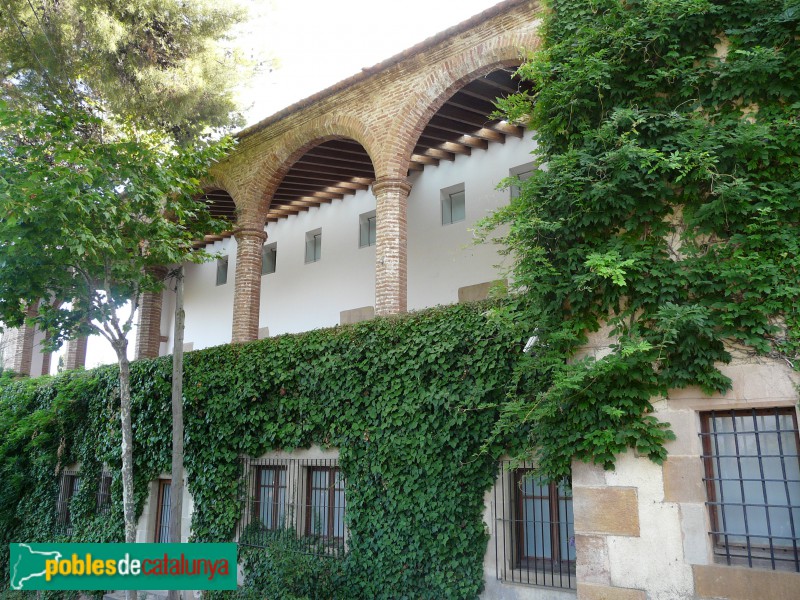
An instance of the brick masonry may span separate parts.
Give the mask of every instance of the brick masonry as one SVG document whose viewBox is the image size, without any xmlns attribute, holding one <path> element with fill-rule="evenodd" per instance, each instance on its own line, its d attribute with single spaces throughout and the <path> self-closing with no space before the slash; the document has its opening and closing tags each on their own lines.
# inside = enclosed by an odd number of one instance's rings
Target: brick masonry
<svg viewBox="0 0 800 600">
<path fill-rule="evenodd" d="M 163 292 L 155 293 L 148 292 L 142 295 L 139 306 L 139 314 L 135 356 L 136 359 L 145 358 L 154 358 L 159 356 L 161 340 L 161 327 L 163 296 Z M 167 268 L 158 268 L 154 274 L 163 280 L 167 274 Z"/>
<path fill-rule="evenodd" d="M 239 145 L 232 156 L 213 170 L 211 182 L 231 195 L 237 207 L 238 242 L 232 341 L 237 342 L 257 339 L 259 322 L 261 238 L 272 196 L 291 166 L 311 148 L 328 140 L 347 138 L 359 142 L 371 157 L 377 178 L 373 188 L 377 201 L 377 222 L 375 312 L 380 315 L 401 313 L 407 310 L 407 272 L 406 201 L 409 189 L 406 177 L 413 148 L 428 121 L 450 96 L 469 82 L 499 68 L 519 64 L 522 51 L 538 47 L 539 4 L 524 0 L 510 0 L 401 54 L 294 105 L 239 134 Z"/>
</svg>

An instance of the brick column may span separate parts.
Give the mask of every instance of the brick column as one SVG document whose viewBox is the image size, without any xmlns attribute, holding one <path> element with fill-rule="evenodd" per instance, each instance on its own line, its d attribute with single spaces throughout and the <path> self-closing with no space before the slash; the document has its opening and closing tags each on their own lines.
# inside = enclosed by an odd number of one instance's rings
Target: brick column
<svg viewBox="0 0 800 600">
<path fill-rule="evenodd" d="M 31 368 L 33 347 L 35 331 L 35 325 L 25 323 L 19 328 L 6 330 L 3 338 L 4 344 L 4 368 L 12 371 L 20 375 L 26 375 L 31 376 Z M 37 306 L 31 306 L 27 312 L 27 317 L 34 317 L 37 313 Z"/>
<path fill-rule="evenodd" d="M 149 292 L 142 294 L 140 299 L 135 358 L 157 358 L 160 354 L 162 309 L 163 301 L 163 292 Z M 153 268 L 153 274 L 163 281 L 167 274 L 167 269 L 163 267 Z"/>
<path fill-rule="evenodd" d="M 86 336 L 67 341 L 66 346 L 66 350 L 64 360 L 64 370 L 70 370 L 85 367 L 87 346 L 87 340 Z"/>
<path fill-rule="evenodd" d="M 262 248 L 267 236 L 263 228 L 240 228 L 235 234 L 237 246 L 232 333 L 232 343 L 244 342 L 258 339 L 262 258 Z"/>
<path fill-rule="evenodd" d="M 372 190 L 376 198 L 376 251 L 375 314 L 380 315 L 389 315 L 405 312 L 407 308 L 407 199 L 411 186 L 406 178 L 380 177 L 373 183 Z"/>
</svg>

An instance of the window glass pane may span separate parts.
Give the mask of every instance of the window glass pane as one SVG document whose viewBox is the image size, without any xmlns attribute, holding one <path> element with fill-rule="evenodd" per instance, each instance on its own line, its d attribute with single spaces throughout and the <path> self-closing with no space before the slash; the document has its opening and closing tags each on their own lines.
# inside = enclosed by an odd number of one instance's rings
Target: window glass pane
<svg viewBox="0 0 800 600">
<path fill-rule="evenodd" d="M 451 206 L 452 202 L 450 196 L 445 197 L 447 198 L 443 198 L 441 205 L 442 207 L 442 225 L 452 224 L 452 213 Z"/>
<path fill-rule="evenodd" d="M 707 457 L 706 467 L 712 480 L 709 499 L 713 526 L 718 533 L 715 537 L 719 552 L 746 558 L 765 557 L 764 551 L 778 547 L 792 547 L 797 535 L 798 523 L 794 518 L 800 507 L 800 469 L 797 458 L 797 440 L 793 416 L 790 411 L 764 413 L 731 411 L 726 413 L 711 413 L 703 423 Z"/>
<path fill-rule="evenodd" d="M 451 205 L 451 222 L 453 223 L 465 220 L 465 191 L 460 191 L 450 195 Z"/>
<path fill-rule="evenodd" d="M 263 247 L 262 252 L 262 275 L 275 273 L 276 269 L 276 244 L 272 243 Z"/>
<path fill-rule="evenodd" d="M 368 238 L 368 243 L 371 247 L 376 244 L 376 217 L 373 216 L 368 219 L 368 231 L 369 229 Z"/>
<path fill-rule="evenodd" d="M 228 269 L 228 257 L 223 257 L 218 259 L 217 260 L 216 286 L 225 285 L 227 281 Z"/>
</svg>

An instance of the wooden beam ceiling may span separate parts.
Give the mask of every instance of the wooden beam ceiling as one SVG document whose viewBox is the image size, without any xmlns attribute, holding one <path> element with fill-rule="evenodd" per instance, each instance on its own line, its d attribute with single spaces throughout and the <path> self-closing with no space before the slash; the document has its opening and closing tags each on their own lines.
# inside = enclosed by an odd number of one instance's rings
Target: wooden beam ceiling
<svg viewBox="0 0 800 600">
<path fill-rule="evenodd" d="M 496 98 L 520 91 L 519 81 L 512 77 L 513 69 L 500 69 L 471 82 L 455 93 L 434 115 L 422 132 L 414 148 L 409 167 L 409 172 L 439 165 L 440 161 L 454 161 L 458 155 L 468 155 L 475 149 L 485 150 L 490 143 L 504 143 L 506 136 L 522 137 L 522 128 L 491 117 Z M 278 188 L 271 202 L 267 220 L 273 222 L 324 203 L 342 199 L 360 190 L 367 190 L 375 178 L 374 168 L 368 154 L 359 143 L 348 139 L 338 139 L 325 142 L 311 149 L 294 163 Z M 210 192 L 203 199 L 211 204 L 212 215 L 234 219 L 235 206 L 230 196 L 223 192 Z"/>
</svg>

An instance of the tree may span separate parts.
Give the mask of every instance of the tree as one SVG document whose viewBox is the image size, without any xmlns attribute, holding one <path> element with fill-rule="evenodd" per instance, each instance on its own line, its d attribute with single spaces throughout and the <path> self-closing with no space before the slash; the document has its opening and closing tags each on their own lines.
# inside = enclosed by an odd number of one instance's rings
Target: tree
<svg viewBox="0 0 800 600">
<path fill-rule="evenodd" d="M 237 11 L 207 3 L 159 2 L 91 2 L 68 0 L 57 3 L 8 2 L 0 15 L 3 26 L 0 43 L 4 79 L 0 107 L 0 318 L 8 327 L 22 324 L 30 307 L 39 306 L 33 321 L 49 333 L 52 347 L 75 336 L 96 333 L 106 338 L 116 353 L 120 370 L 120 415 L 122 426 L 122 476 L 126 542 L 135 542 L 129 368 L 126 339 L 140 294 L 160 291 L 165 283 L 155 276 L 156 267 L 206 260 L 209 255 L 192 249 L 195 241 L 222 227 L 195 198 L 201 193 L 199 177 L 230 148 L 230 142 L 193 141 L 201 130 L 236 122 L 231 96 L 236 66 L 215 43 L 240 16 Z M 117 317 L 117 309 L 130 300 L 134 309 L 127 318 Z"/>
<path fill-rule="evenodd" d="M 0 70 L 4 83 L 3 94 L 24 102 L 55 95 L 62 101 L 74 102 L 78 97 L 90 98 L 107 113 L 133 119 L 141 129 L 155 128 L 187 141 L 208 127 L 230 126 L 235 108 L 232 90 L 242 73 L 243 62 L 236 52 L 221 45 L 231 26 L 243 19 L 243 12 L 235 3 L 206 0 L 187 2 L 172 0 L 122 2 L 118 0 L 100 3 L 87 0 L 67 0 L 31 3 L 27 0 L 8 0 L 0 12 Z"/>
<path fill-rule="evenodd" d="M 568 474 L 573 457 L 613 467 L 616 455 L 630 447 L 658 462 L 666 456 L 662 443 L 672 434 L 651 415 L 651 399 L 673 388 L 696 384 L 708 392 L 727 390 L 730 383 L 717 366 L 730 360 L 730 350 L 774 357 L 800 369 L 800 121 L 800 5 L 797 1 L 745 0 L 600 1 L 552 0 L 543 30 L 543 46 L 518 72 L 534 84 L 535 93 L 514 96 L 498 104 L 509 120 L 527 120 L 537 135 L 536 159 L 546 166 L 520 185 L 523 192 L 488 222 L 486 226 L 509 225 L 504 240 L 515 258 L 514 279 L 530 303 L 539 330 L 533 368 L 549 374 L 549 384 L 507 408 L 506 426 L 527 427 L 543 473 L 555 479 Z M 616 343 L 610 355 L 574 361 L 576 351 L 601 324 L 610 324 Z"/>
</svg>

